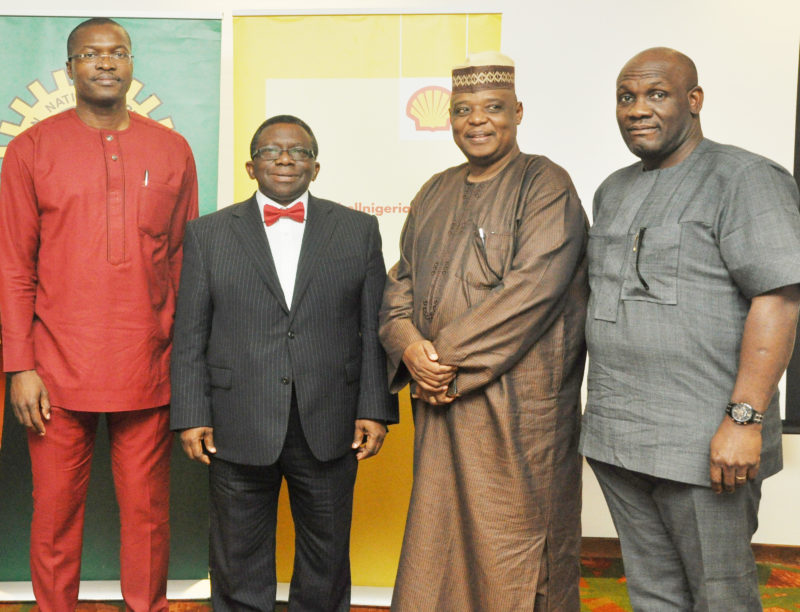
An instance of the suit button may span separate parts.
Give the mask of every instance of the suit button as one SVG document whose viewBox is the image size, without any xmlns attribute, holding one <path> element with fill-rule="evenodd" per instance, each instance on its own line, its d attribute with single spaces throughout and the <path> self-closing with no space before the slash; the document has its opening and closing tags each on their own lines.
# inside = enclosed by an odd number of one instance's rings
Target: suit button
<svg viewBox="0 0 800 612">
<path fill-rule="evenodd" d="M 287 334 L 290 339 L 294 339 L 295 337 L 295 332 L 293 331 L 289 331 L 288 334 Z"/>
<path fill-rule="evenodd" d="M 287 377 L 282 377 L 281 380 L 282 384 L 287 385 L 290 383 L 290 379 Z"/>
</svg>

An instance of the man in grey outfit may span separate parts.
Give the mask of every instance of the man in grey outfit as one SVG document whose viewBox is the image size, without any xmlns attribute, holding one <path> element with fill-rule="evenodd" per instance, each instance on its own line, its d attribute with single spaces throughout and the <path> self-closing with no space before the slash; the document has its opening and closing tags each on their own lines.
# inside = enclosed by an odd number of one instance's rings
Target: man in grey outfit
<svg viewBox="0 0 800 612">
<path fill-rule="evenodd" d="M 756 528 L 762 480 L 781 469 L 781 427 L 776 387 L 792 353 L 800 301 L 800 222 L 797 187 L 791 175 L 772 161 L 734 147 L 704 139 L 698 117 L 704 100 L 694 64 L 688 57 L 672 49 L 656 48 L 639 53 L 624 66 L 617 80 L 617 119 L 625 144 L 641 161 L 610 176 L 596 192 L 589 248 L 591 293 L 587 325 L 589 355 L 588 402 L 582 430 L 581 451 L 588 458 L 602 488 L 620 538 L 630 598 L 636 611 L 761 611 L 755 564 L 749 543 Z"/>
</svg>

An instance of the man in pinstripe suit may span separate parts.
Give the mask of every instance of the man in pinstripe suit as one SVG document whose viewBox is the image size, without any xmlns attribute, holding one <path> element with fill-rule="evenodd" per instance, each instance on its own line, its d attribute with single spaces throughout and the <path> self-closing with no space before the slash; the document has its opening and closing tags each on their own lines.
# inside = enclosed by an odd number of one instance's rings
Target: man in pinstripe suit
<svg viewBox="0 0 800 612">
<path fill-rule="evenodd" d="M 172 361 L 172 429 L 179 430 L 186 455 L 209 466 L 211 535 L 210 567 L 214 610 L 273 610 L 275 599 L 275 529 L 278 495 L 282 479 L 286 477 L 296 529 L 296 553 L 289 600 L 290 611 L 349 611 L 350 590 L 349 535 L 357 462 L 379 452 L 388 423 L 398 422 L 397 404 L 388 393 L 384 355 L 377 336 L 377 316 L 386 274 L 376 218 L 309 195 L 308 187 L 319 171 L 317 142 L 310 128 L 297 117 L 282 115 L 266 120 L 253 135 L 247 173 L 260 187 L 252 198 L 197 220 L 187 228 Z"/>
</svg>

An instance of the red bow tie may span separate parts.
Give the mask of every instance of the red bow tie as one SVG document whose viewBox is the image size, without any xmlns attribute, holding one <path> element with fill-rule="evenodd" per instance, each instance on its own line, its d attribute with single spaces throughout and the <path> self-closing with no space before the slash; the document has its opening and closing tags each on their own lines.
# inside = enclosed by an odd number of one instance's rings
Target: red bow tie
<svg viewBox="0 0 800 612">
<path fill-rule="evenodd" d="M 295 221 L 302 223 L 305 217 L 304 212 L 304 206 L 302 202 L 298 202 L 290 207 L 281 209 L 268 205 L 264 205 L 264 220 L 266 225 L 270 226 L 277 222 L 281 217 L 287 217 Z"/>
</svg>

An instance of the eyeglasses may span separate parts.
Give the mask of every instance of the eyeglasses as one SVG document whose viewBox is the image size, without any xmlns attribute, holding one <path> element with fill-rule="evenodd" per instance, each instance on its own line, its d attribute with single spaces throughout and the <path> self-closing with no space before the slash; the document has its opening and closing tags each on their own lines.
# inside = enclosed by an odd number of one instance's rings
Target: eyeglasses
<svg viewBox="0 0 800 612">
<path fill-rule="evenodd" d="M 74 60 L 83 63 L 97 63 L 103 58 L 107 59 L 113 63 L 118 63 L 123 64 L 132 62 L 133 55 L 123 52 L 116 52 L 108 54 L 102 54 L 91 52 L 87 53 L 77 54 L 67 57 L 70 61 Z"/>
<path fill-rule="evenodd" d="M 253 155 L 253 159 L 258 158 L 264 161 L 274 161 L 281 157 L 283 152 L 287 152 L 291 159 L 295 161 L 306 161 L 314 158 L 314 154 L 312 150 L 307 149 L 303 147 L 297 146 L 286 149 L 272 145 L 267 145 L 256 150 Z"/>
</svg>

